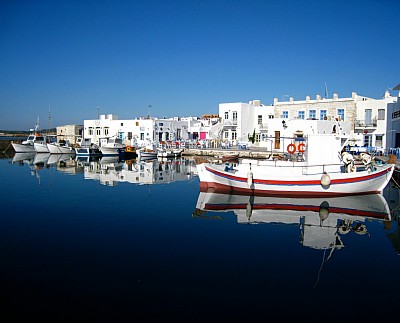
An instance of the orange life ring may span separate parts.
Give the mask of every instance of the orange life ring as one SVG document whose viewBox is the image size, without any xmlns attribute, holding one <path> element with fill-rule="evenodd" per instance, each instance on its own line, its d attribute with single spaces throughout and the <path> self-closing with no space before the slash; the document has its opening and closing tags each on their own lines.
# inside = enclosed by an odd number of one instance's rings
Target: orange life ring
<svg viewBox="0 0 400 323">
<path fill-rule="evenodd" d="M 293 144 L 289 144 L 287 147 L 287 149 L 288 153 L 293 154 L 294 154 L 296 150 L 296 146 Z"/>
<path fill-rule="evenodd" d="M 299 144 L 298 149 L 298 150 L 300 153 L 304 153 L 305 151 L 306 146 L 304 145 L 306 144 L 303 143 Z"/>
<path fill-rule="evenodd" d="M 127 152 L 132 152 L 132 147 L 131 146 L 127 146 L 126 149 Z"/>
</svg>

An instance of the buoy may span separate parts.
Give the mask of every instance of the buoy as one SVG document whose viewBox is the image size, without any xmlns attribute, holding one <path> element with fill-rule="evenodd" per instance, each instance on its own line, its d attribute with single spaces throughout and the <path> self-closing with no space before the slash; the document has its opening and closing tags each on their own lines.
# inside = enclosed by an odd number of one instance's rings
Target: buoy
<svg viewBox="0 0 400 323">
<path fill-rule="evenodd" d="M 325 172 L 321 177 L 321 186 L 324 188 L 329 188 L 330 184 L 331 184 L 331 180 L 329 175 Z"/>
<path fill-rule="evenodd" d="M 294 144 L 290 144 L 287 146 L 287 150 L 289 154 L 294 154 L 296 150 L 296 146 Z"/>
<path fill-rule="evenodd" d="M 251 164 L 248 165 L 250 165 L 250 169 L 247 174 L 247 183 L 249 187 L 251 187 L 253 183 L 253 174 L 251 170 Z"/>
<path fill-rule="evenodd" d="M 327 201 L 323 201 L 320 206 L 319 215 L 321 221 L 323 221 L 327 219 L 329 215 L 329 203 Z"/>
</svg>

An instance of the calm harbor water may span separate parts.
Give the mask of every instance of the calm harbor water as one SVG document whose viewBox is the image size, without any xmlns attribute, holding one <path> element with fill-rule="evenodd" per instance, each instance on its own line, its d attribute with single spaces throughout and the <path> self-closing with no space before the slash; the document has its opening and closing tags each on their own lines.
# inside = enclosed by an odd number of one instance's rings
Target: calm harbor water
<svg viewBox="0 0 400 323">
<path fill-rule="evenodd" d="M 0 242 L 0 291 L 3 316 L 9 313 L 14 321 L 21 318 L 81 321 L 127 321 L 145 319 L 215 322 L 224 320 L 248 322 L 258 320 L 327 321 L 373 319 L 385 320 L 396 313 L 399 291 L 400 245 L 398 211 L 400 191 L 391 185 L 385 190 L 384 201 L 373 196 L 356 199 L 329 200 L 329 213 L 322 213 L 320 206 L 324 200 L 272 200 L 235 196 L 220 196 L 214 193 L 200 192 L 195 166 L 191 159 L 145 162 L 120 162 L 114 159 L 77 160 L 44 154 L 18 155 L 0 159 L 1 189 Z M 388 204 L 390 219 L 383 217 Z M 354 213 L 342 215 L 349 208 Z M 377 218 L 364 218 L 373 213 Z"/>
</svg>

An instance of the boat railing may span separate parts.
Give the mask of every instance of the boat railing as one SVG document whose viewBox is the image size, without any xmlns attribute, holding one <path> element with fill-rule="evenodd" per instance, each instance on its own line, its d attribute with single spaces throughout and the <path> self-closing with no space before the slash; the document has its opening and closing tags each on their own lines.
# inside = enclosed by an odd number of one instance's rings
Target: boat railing
<svg viewBox="0 0 400 323">
<path fill-rule="evenodd" d="M 272 160 L 254 160 L 246 159 L 242 161 L 242 163 L 255 165 L 259 166 L 283 168 L 291 169 L 296 168 L 301 168 L 303 174 L 319 174 L 327 172 L 342 172 L 343 163 L 336 163 L 314 164 L 307 164 L 303 162 L 292 161 Z"/>
</svg>

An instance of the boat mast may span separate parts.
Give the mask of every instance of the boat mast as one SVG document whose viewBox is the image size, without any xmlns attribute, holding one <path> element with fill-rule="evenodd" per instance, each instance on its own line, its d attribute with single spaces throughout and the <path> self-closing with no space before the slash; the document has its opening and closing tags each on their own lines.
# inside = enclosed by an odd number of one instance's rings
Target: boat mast
<svg viewBox="0 0 400 323">
<path fill-rule="evenodd" d="M 39 114 L 37 117 L 37 121 L 35 125 L 35 129 L 34 131 L 36 134 L 39 128 Z"/>
</svg>

